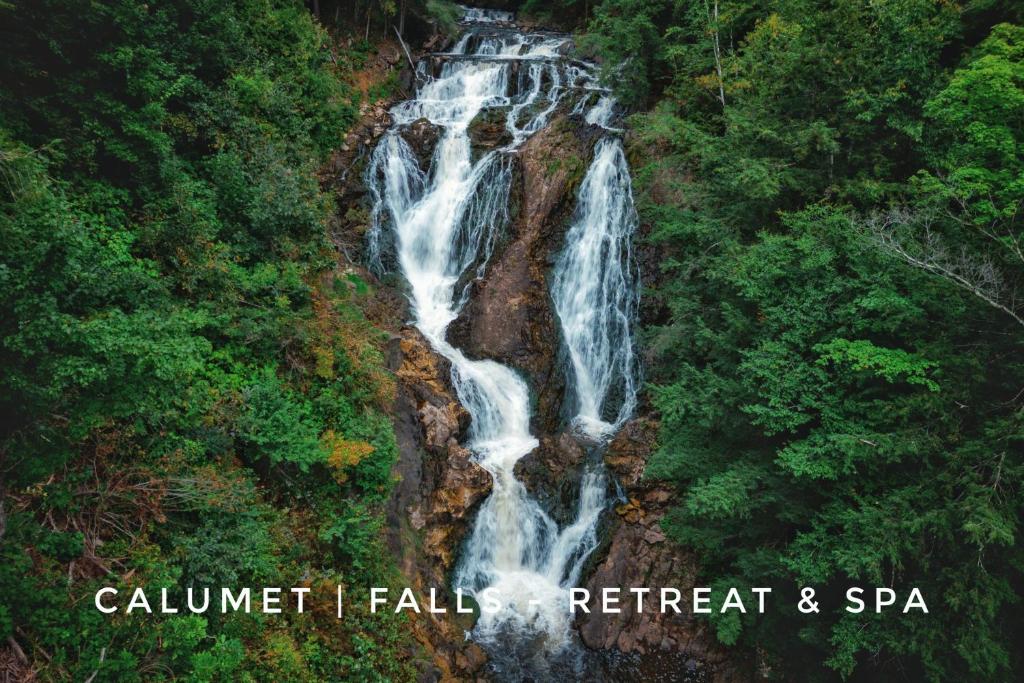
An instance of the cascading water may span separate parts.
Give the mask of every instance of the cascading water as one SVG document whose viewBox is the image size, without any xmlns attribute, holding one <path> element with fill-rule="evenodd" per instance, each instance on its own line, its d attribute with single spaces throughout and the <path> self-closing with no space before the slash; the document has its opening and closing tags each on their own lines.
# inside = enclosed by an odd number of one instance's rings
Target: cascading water
<svg viewBox="0 0 1024 683">
<path fill-rule="evenodd" d="M 605 137 L 595 147 L 594 159 L 580 189 L 577 210 L 566 238 L 566 246 L 555 267 L 552 295 L 574 371 L 577 423 L 583 431 L 596 438 L 609 435 L 629 416 L 635 407 L 636 384 L 631 329 L 637 302 L 637 289 L 631 267 L 630 238 L 636 227 L 636 215 L 632 200 L 628 167 L 621 144 L 617 138 Z M 600 112 L 593 117 L 606 123 L 612 106 L 604 96 L 593 109 Z M 618 395 L 618 405 L 609 411 L 609 397 Z"/>
<path fill-rule="evenodd" d="M 539 445 L 530 428 L 530 393 L 526 383 L 515 371 L 491 360 L 471 360 L 446 340 L 446 330 L 467 300 L 469 276 L 483 274 L 497 235 L 507 223 L 512 158 L 518 146 L 547 123 L 571 92 L 580 96 L 572 110 L 610 131 L 615 102 L 598 86 L 593 68 L 567 61 L 558 53 L 569 37 L 521 32 L 507 25 L 512 15 L 467 8 L 465 34 L 443 58 L 437 76 L 421 64 L 416 70 L 423 83 L 415 98 L 392 107 L 393 126 L 373 151 L 366 177 L 374 203 L 368 249 L 371 266 L 384 270 L 388 254 L 408 283 L 415 324 L 435 350 L 451 362 L 453 387 L 472 418 L 470 450 L 493 479 L 493 490 L 480 509 L 454 578 L 455 587 L 476 596 L 488 588 L 502 606 L 498 612 L 482 611 L 472 636 L 494 651 L 510 633 L 543 640 L 541 649 L 553 657 L 573 640 L 566 588 L 577 584 L 585 560 L 597 544 L 596 527 L 606 503 L 607 480 L 600 462 L 583 471 L 575 519 L 561 529 L 513 475 L 515 463 Z M 600 445 L 634 409 L 636 381 L 631 331 L 637 296 L 629 243 L 636 224 L 627 165 L 619 140 L 610 133 L 601 139 L 579 191 L 578 205 L 552 277 L 552 296 L 563 336 L 578 433 L 582 440 Z M 506 107 L 505 124 L 512 142 L 474 159 L 469 126 L 482 111 Z M 421 118 L 443 130 L 427 169 L 423 168 L 400 133 Z"/>
</svg>

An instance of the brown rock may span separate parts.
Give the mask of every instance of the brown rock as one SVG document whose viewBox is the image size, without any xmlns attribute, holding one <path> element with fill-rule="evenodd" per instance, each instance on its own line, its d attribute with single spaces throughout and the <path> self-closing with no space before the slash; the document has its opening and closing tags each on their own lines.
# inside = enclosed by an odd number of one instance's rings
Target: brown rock
<svg viewBox="0 0 1024 683">
<path fill-rule="evenodd" d="M 722 683 L 754 680 L 749 661 L 719 646 L 706 621 L 696 620 L 688 610 L 693 587 L 696 583 L 698 562 L 691 554 L 669 540 L 659 525 L 673 499 L 672 489 L 656 482 L 641 482 L 641 476 L 654 446 L 657 425 L 648 418 L 638 418 L 626 424 L 609 445 L 605 455 L 605 462 L 626 489 L 628 501 L 615 507 L 606 554 L 599 560 L 585 587 L 595 596 L 605 587 L 651 587 L 644 611 L 638 614 L 635 609 L 623 609 L 621 613 L 602 614 L 598 609 L 579 616 L 577 622 L 582 641 L 592 649 L 612 649 L 637 655 L 656 669 L 666 666 L 678 666 L 685 660 L 687 669 L 708 671 L 708 680 Z M 659 590 L 664 587 L 675 587 L 683 593 L 682 614 L 662 613 L 658 608 Z"/>
<path fill-rule="evenodd" d="M 660 528 L 650 528 L 644 533 L 643 538 L 644 541 L 649 544 L 655 544 L 663 542 L 666 540 L 666 536 L 661 532 Z"/>
<path fill-rule="evenodd" d="M 486 655 L 478 645 L 471 643 L 457 655 L 456 661 L 460 668 L 469 673 L 475 673 L 481 669 L 487 660 Z"/>
<path fill-rule="evenodd" d="M 570 433 L 564 432 L 556 436 L 541 436 L 539 447 L 516 463 L 515 475 L 524 482 L 529 490 L 540 488 L 543 480 L 559 479 L 577 468 L 584 461 L 585 453 L 579 441 Z"/>
<path fill-rule="evenodd" d="M 442 585 L 445 572 L 450 569 L 454 550 L 466 528 L 468 511 L 489 492 L 492 484 L 489 474 L 471 459 L 471 453 L 457 441 L 469 425 L 469 413 L 458 403 L 450 384 L 450 364 L 430 348 L 428 343 L 415 329 L 405 328 L 399 342 L 401 361 L 396 374 L 400 383 L 399 402 L 415 407 L 415 411 L 403 412 L 418 417 L 419 432 L 412 434 L 399 465 L 399 476 L 418 478 L 416 490 L 406 489 L 403 496 L 409 524 L 418 529 L 425 529 L 423 553 L 439 561 L 428 572 L 439 580 L 436 585 Z M 418 461 L 414 467 L 410 460 Z"/>
<path fill-rule="evenodd" d="M 402 128 L 400 134 L 417 157 L 422 168 L 426 168 L 432 155 L 440 136 L 441 129 L 425 118 L 421 118 Z"/>
<path fill-rule="evenodd" d="M 597 567 L 587 585 L 593 594 L 605 587 L 649 586 L 656 590 L 662 587 L 679 587 L 686 595 L 686 588 L 695 585 L 696 564 L 693 558 L 676 546 L 662 542 L 666 539 L 655 521 L 650 528 L 640 524 L 629 523 L 631 514 L 637 517 L 660 517 L 663 511 L 645 510 L 635 499 L 620 508 L 630 511 L 614 531 L 607 555 Z M 619 614 L 603 614 L 596 610 L 580 619 L 580 633 L 585 643 L 592 648 L 616 648 L 624 652 L 643 654 L 658 650 L 666 637 L 677 642 L 688 642 L 697 638 L 706 638 L 709 646 L 714 642 L 712 636 L 706 633 L 706 626 L 687 615 L 662 614 L 645 606 L 645 611 L 638 615 L 635 610 L 624 610 Z"/>
<path fill-rule="evenodd" d="M 574 204 L 573 190 L 584 174 L 588 156 L 588 150 L 581 140 L 573 134 L 565 118 L 558 118 L 542 131 L 530 138 L 518 151 L 523 166 L 524 196 L 524 226 L 528 232 L 540 231 L 556 213 L 556 209 L 563 203 Z"/>
<path fill-rule="evenodd" d="M 433 351 L 419 332 L 411 328 L 407 328 L 402 331 L 400 342 L 401 364 L 396 373 L 400 382 L 411 390 L 412 395 L 420 402 L 431 401 L 439 405 L 446 405 L 455 400 L 449 387 L 450 377 L 450 363 Z"/>
<path fill-rule="evenodd" d="M 521 480 L 527 489 L 556 522 L 563 525 L 569 523 L 574 519 L 578 503 L 582 467 L 586 459 L 586 446 L 570 433 L 564 432 L 556 436 L 544 435 L 540 436 L 540 446 L 517 462 L 514 471 L 516 477 Z"/>
<path fill-rule="evenodd" d="M 450 440 L 460 432 L 460 423 L 469 418 L 468 414 L 460 404 L 453 402 L 438 406 L 425 402 L 420 408 L 418 413 L 425 430 L 425 441 L 428 446 L 435 448 L 446 448 Z"/>
<path fill-rule="evenodd" d="M 537 414 L 541 430 L 551 432 L 556 428 L 565 381 L 556 364 L 559 334 L 548 292 L 547 276 L 550 261 L 560 247 L 567 220 L 574 204 L 573 188 L 584 172 L 588 148 L 573 132 L 563 116 L 529 139 L 518 151 L 519 176 L 513 188 L 514 199 L 521 197 L 521 210 L 513 222 L 510 239 L 492 258 L 485 278 L 472 286 L 470 301 L 448 332 L 454 343 L 473 357 L 493 359 L 523 371 L 538 397 Z"/>
<path fill-rule="evenodd" d="M 458 402 L 450 385 L 450 364 L 431 349 L 427 341 L 415 329 L 405 328 L 393 340 L 390 364 L 395 370 L 398 386 L 394 414 L 399 455 L 395 470 L 398 479 L 389 506 L 388 542 L 410 586 L 421 594 L 445 585 L 457 551 L 468 528 L 471 510 L 488 494 L 492 484 L 489 474 L 472 460 L 470 452 L 459 443 L 469 425 L 469 415 Z M 449 614 L 416 614 L 413 634 L 429 649 L 438 680 L 467 680 L 484 665 L 485 657 L 478 647 L 464 640 L 463 627 L 449 609 Z"/>
<path fill-rule="evenodd" d="M 472 121 L 469 127 L 469 131 L 473 145 L 479 148 L 491 149 L 508 144 L 512 139 L 506 124 L 507 113 L 502 109 L 485 109 Z"/>
<path fill-rule="evenodd" d="M 380 63 L 384 66 L 392 66 L 398 63 L 402 59 L 402 54 L 398 45 L 386 43 L 380 46 L 378 57 Z"/>
<path fill-rule="evenodd" d="M 657 424 L 648 418 L 641 417 L 630 421 L 623 426 L 610 443 L 604 457 L 605 463 L 616 476 L 624 487 L 629 488 L 638 486 L 656 440 Z"/>
</svg>

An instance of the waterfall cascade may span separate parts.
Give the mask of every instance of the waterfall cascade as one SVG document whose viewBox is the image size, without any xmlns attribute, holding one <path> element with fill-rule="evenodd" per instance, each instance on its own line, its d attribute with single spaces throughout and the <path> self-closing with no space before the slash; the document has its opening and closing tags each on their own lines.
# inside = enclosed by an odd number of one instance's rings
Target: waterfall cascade
<svg viewBox="0 0 1024 683">
<path fill-rule="evenodd" d="M 526 138 L 542 129 L 561 106 L 606 129 L 579 190 L 577 205 L 551 277 L 551 296 L 562 333 L 575 430 L 580 439 L 596 446 L 609 437 L 634 409 L 637 383 L 631 329 L 638 298 L 629 242 L 636 225 L 627 161 L 612 124 L 615 102 L 599 85 L 593 67 L 563 58 L 568 36 L 518 31 L 507 13 L 467 8 L 464 35 L 442 58 L 439 72 L 421 62 L 418 69 L 422 83 L 415 97 L 392 108 L 393 124 L 373 152 L 366 176 L 374 203 L 368 249 L 371 265 L 380 269 L 393 262 L 408 284 L 414 323 L 436 351 L 451 362 L 453 387 L 472 418 L 470 450 L 493 479 L 493 490 L 480 509 L 454 578 L 455 587 L 474 595 L 489 587 L 503 607 L 495 613 L 483 612 L 471 637 L 497 648 L 499 637 L 513 633 L 540 635 L 548 653 L 564 648 L 571 640 L 567 587 L 577 584 L 584 562 L 597 544 L 596 525 L 606 505 L 607 480 L 600 461 L 583 471 L 575 519 L 561 529 L 513 475 L 515 463 L 539 445 L 530 428 L 530 391 L 525 381 L 513 370 L 491 360 L 472 360 L 446 340 L 446 331 L 466 301 L 473 277 L 483 275 L 497 237 L 507 225 L 513 154 Z M 475 117 L 488 110 L 503 110 L 511 143 L 481 155 L 472 150 L 470 128 Z M 442 129 L 427 169 L 422 167 L 400 132 L 422 118 Z"/>
</svg>

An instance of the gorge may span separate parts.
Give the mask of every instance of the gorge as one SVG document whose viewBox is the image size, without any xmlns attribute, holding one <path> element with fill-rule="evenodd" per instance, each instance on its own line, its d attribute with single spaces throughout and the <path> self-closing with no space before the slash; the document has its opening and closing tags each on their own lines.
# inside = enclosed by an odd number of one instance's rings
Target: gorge
<svg viewBox="0 0 1024 683">
<path fill-rule="evenodd" d="M 406 514 L 437 548 L 440 563 L 425 574 L 424 583 L 443 581 L 461 593 L 497 595 L 501 611 L 481 613 L 466 638 L 484 648 L 497 681 L 545 678 L 558 671 L 604 677 L 609 664 L 584 646 L 568 608 L 568 588 L 582 584 L 595 569 L 593 554 L 613 524 L 608 518 L 615 503 L 637 507 L 603 462 L 611 441 L 636 412 L 639 365 L 632 336 L 639 300 L 639 277 L 632 242 L 638 224 L 614 98 L 599 83 L 597 66 L 574 58 L 569 35 L 517 28 L 508 13 L 467 8 L 461 35 L 449 49 L 424 55 L 415 66 L 415 97 L 394 104 L 362 172 L 372 221 L 366 237 L 366 260 L 377 276 L 391 279 L 407 298 L 412 327 L 402 333 L 400 378 L 412 354 L 420 368 L 430 365 L 434 389 L 448 394 L 444 401 L 413 399 L 406 410 L 422 423 L 427 448 L 446 455 L 435 481 L 425 485 L 427 504 L 410 502 L 412 480 L 400 485 L 396 497 L 397 517 Z M 606 650 L 605 655 L 647 651 L 628 646 Z M 679 656 L 672 640 L 654 646 Z M 406 471 L 417 454 L 403 451 Z M 699 680 L 680 672 L 666 680 Z M 460 639 L 459 629 L 446 628 L 450 638 Z"/>
</svg>

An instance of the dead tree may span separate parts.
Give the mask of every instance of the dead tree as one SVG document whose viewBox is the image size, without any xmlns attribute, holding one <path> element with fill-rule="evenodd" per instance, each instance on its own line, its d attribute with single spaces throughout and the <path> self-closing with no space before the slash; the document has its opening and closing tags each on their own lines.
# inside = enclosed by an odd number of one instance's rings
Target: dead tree
<svg viewBox="0 0 1024 683">
<path fill-rule="evenodd" d="M 1009 316 L 1024 327 L 1024 311 L 1018 303 L 1016 289 L 1008 283 L 997 263 L 990 256 L 969 252 L 966 247 L 951 251 L 942 236 L 933 230 L 933 217 L 926 213 L 916 213 L 902 206 L 887 211 L 874 213 L 862 221 L 862 227 L 873 242 L 884 251 L 896 256 L 911 266 L 941 277 Z M 917 234 L 913 236 L 905 235 L 906 227 L 912 227 Z M 1014 241 L 1012 246 L 1019 255 L 1019 243 Z"/>
<path fill-rule="evenodd" d="M 705 7 L 708 24 L 712 39 L 712 43 L 718 82 L 719 98 L 724 110 L 726 102 L 724 91 L 724 81 L 719 33 L 719 5 L 718 0 L 714 0 L 713 5 L 709 5 L 707 0 L 705 0 Z"/>
</svg>

